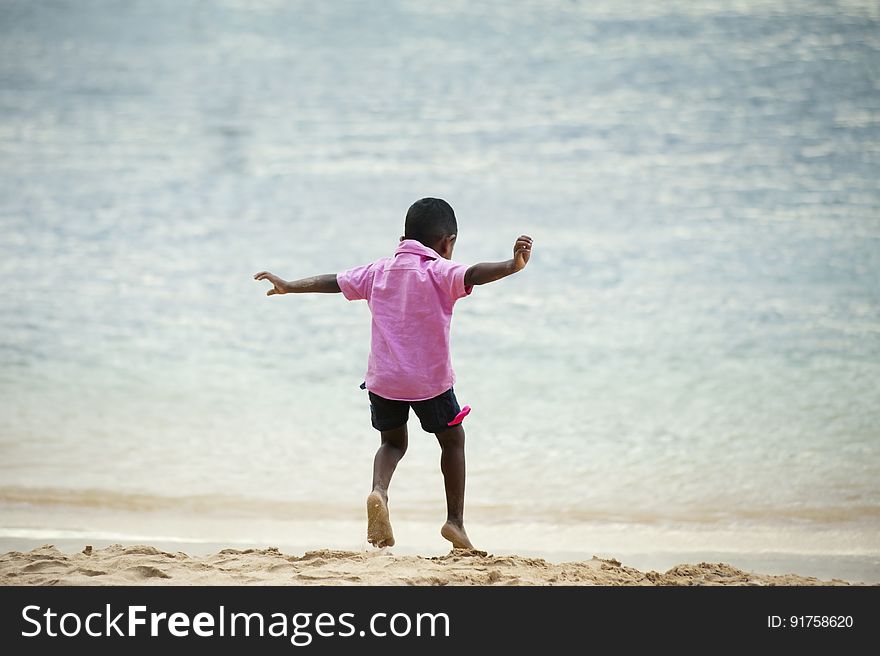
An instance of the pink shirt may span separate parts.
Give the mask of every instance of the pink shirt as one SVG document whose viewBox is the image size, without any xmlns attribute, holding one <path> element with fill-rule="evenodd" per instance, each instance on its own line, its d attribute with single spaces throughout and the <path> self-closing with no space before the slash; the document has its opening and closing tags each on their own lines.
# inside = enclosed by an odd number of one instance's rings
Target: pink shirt
<svg viewBox="0 0 880 656">
<path fill-rule="evenodd" d="M 443 393 L 453 385 L 455 377 L 451 364 L 449 337 L 453 306 L 458 299 L 471 293 L 473 286 L 465 287 L 464 279 L 467 266 L 443 258 L 437 252 L 415 240 L 407 239 L 399 244 L 394 257 L 381 259 L 337 274 L 337 281 L 344 296 L 349 300 L 366 299 L 372 315 L 371 347 L 366 378 L 367 389 L 384 398 L 409 401 L 429 399 Z"/>
</svg>

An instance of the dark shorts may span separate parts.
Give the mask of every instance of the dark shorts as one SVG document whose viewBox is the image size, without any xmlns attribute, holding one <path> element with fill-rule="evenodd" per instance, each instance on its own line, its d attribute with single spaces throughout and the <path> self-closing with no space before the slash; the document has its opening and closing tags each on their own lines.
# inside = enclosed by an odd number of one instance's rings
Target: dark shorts
<svg viewBox="0 0 880 656">
<path fill-rule="evenodd" d="M 419 420 L 424 431 L 431 433 L 436 433 L 444 431 L 450 428 L 448 422 L 452 421 L 461 410 L 452 388 L 445 392 L 430 399 L 418 401 L 410 401 L 390 400 L 370 392 L 369 393 L 372 426 L 379 431 L 391 430 L 406 424 L 409 417 L 409 410 L 411 406 Z"/>
</svg>

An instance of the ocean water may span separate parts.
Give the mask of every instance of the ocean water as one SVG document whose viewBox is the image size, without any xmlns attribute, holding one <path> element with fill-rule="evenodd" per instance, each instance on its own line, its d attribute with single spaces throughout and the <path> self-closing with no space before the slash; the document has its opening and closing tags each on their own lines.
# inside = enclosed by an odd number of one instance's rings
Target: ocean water
<svg viewBox="0 0 880 656">
<path fill-rule="evenodd" d="M 364 507 L 376 442 L 362 381 L 369 347 L 369 311 L 336 295 L 268 296 L 251 275 L 265 268 L 287 278 L 334 272 L 394 253 L 408 204 L 423 196 L 444 197 L 460 220 L 456 261 L 506 260 L 519 233 L 535 238 L 533 260 L 522 274 L 479 288 L 456 305 L 452 346 L 459 401 L 470 404 L 466 520 L 473 542 L 484 549 L 567 558 L 610 555 L 653 568 L 681 558 L 712 558 L 880 582 L 880 10 L 875 2 L 762 1 L 588 2 L 357 2 L 1 0 L 0 13 L 0 544 L 99 540 L 364 548 Z M 443 553 L 447 546 L 437 532 L 445 517 L 438 447 L 411 419 L 410 446 L 391 487 L 391 512 L 401 553 Z"/>
</svg>

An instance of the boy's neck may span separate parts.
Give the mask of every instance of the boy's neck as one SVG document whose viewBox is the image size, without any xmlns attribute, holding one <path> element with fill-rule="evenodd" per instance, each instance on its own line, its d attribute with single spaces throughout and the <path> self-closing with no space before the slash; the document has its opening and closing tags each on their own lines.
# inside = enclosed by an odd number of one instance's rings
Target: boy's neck
<svg viewBox="0 0 880 656">
<path fill-rule="evenodd" d="M 456 235 L 447 235 L 438 240 L 433 244 L 425 244 L 419 240 L 412 238 L 408 238 L 404 236 L 399 237 L 401 242 L 405 240 L 414 241 L 424 246 L 433 250 L 445 259 L 451 259 L 456 239 Z"/>
</svg>

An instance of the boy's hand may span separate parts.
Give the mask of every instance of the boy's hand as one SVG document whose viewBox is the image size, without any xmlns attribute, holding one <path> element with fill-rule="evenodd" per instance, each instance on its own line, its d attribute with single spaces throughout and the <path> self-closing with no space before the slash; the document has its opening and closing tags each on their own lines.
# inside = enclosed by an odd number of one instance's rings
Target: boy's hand
<svg viewBox="0 0 880 656">
<path fill-rule="evenodd" d="M 275 275 L 266 271 L 258 273 L 254 275 L 255 280 L 267 280 L 273 284 L 274 288 L 267 291 L 267 295 L 283 294 L 287 293 L 286 285 L 286 281 Z"/>
<path fill-rule="evenodd" d="M 523 269 L 529 261 L 532 244 L 532 237 L 525 235 L 521 235 L 516 241 L 514 247 L 514 271 L 519 271 Z"/>
</svg>

